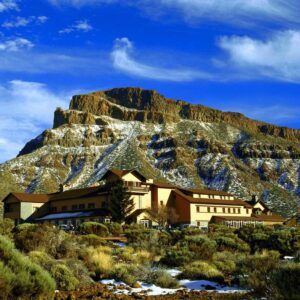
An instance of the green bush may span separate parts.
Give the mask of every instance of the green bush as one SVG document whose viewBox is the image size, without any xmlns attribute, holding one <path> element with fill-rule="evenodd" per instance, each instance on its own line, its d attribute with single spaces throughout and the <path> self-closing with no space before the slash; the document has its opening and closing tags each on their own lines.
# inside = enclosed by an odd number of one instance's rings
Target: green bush
<svg viewBox="0 0 300 300">
<path fill-rule="evenodd" d="M 12 232 L 14 227 L 14 223 L 13 220 L 7 218 L 3 218 L 5 219 L 0 220 L 0 235 L 3 235 L 11 238 L 12 236 Z"/>
<path fill-rule="evenodd" d="M 231 251 L 229 250 L 236 252 L 236 251 L 245 252 L 249 252 L 250 250 L 250 248 L 248 244 L 242 240 L 237 237 L 233 235 L 232 237 L 224 236 L 216 236 L 214 239 L 217 244 L 218 251 L 226 251 L 224 250 Z"/>
<path fill-rule="evenodd" d="M 272 273 L 271 278 L 271 286 L 273 287 L 272 292 L 273 299 L 281 299 L 298 300 L 300 296 L 300 263 L 287 263 L 280 266 Z"/>
<path fill-rule="evenodd" d="M 223 251 L 225 252 L 217 252 L 213 255 L 212 262 L 214 266 L 226 276 L 232 275 L 235 272 L 236 268 L 236 261 L 235 263 L 236 258 L 236 254 L 235 254 L 231 252 Z"/>
<path fill-rule="evenodd" d="M 279 264 L 279 260 L 280 256 L 279 252 L 273 251 L 268 251 L 266 250 L 261 253 L 257 253 L 254 255 L 245 256 L 237 262 L 237 270 L 241 277 L 239 282 L 245 287 L 253 289 L 258 293 L 262 295 L 265 295 L 270 285 L 270 275 L 273 271 Z"/>
<path fill-rule="evenodd" d="M 54 257 L 61 257 L 68 252 L 64 247 L 60 248 L 61 244 L 65 242 L 70 236 L 70 235 L 61 230 L 58 229 L 51 225 L 47 224 L 22 224 L 17 227 L 14 232 L 14 237 L 15 243 L 17 248 L 25 252 L 35 251 L 36 250 L 45 252 L 49 254 Z M 73 247 L 70 246 L 68 250 L 72 251 Z M 65 252 L 60 254 L 60 251 Z"/>
<path fill-rule="evenodd" d="M 16 275 L 11 270 L 11 269 L 4 265 L 2 261 L 0 261 L 0 294 L 2 298 L 3 299 L 7 299 L 9 296 L 12 297 L 13 293 L 12 291 L 14 287 L 14 283 Z"/>
<path fill-rule="evenodd" d="M 0 284 L 1 288 L 0 295 L 7 293 L 9 298 L 18 298 L 25 299 L 43 297 L 47 297 L 50 299 L 53 295 L 55 288 L 55 283 L 49 273 L 16 250 L 11 242 L 3 236 L 0 236 L 0 250 L 1 264 L 0 269 L 1 271 L 0 278 L 5 282 Z"/>
<path fill-rule="evenodd" d="M 97 235 L 93 234 L 89 234 L 85 235 L 80 235 L 78 239 L 80 244 L 84 244 L 86 246 L 92 246 L 94 247 L 106 245 L 108 244 L 106 240 L 103 239 Z"/>
<path fill-rule="evenodd" d="M 103 224 L 95 222 L 85 222 L 80 225 L 79 230 L 81 234 L 93 234 L 104 237 L 107 236 L 108 236 L 109 232 L 107 227 Z"/>
<path fill-rule="evenodd" d="M 155 270 L 151 271 L 148 277 L 148 281 L 160 287 L 165 288 L 178 288 L 179 286 L 179 282 L 168 273 L 164 270 L 160 269 L 157 270 Z"/>
<path fill-rule="evenodd" d="M 118 236 L 122 234 L 123 233 L 123 229 L 121 224 L 114 222 L 107 224 L 108 229 L 110 233 L 111 234 L 115 236 Z"/>
<path fill-rule="evenodd" d="M 79 284 L 79 282 L 72 272 L 65 264 L 61 263 L 56 263 L 51 267 L 51 271 L 50 271 L 57 284 L 58 289 L 63 290 L 74 290 Z"/>
<path fill-rule="evenodd" d="M 215 266 L 203 261 L 195 261 L 183 267 L 183 271 L 180 275 L 181 278 L 194 279 L 202 279 L 215 281 L 219 282 L 223 282 L 224 280 L 224 276 L 221 271 L 218 270 Z"/>
<path fill-rule="evenodd" d="M 186 236 L 184 240 L 184 242 L 187 246 L 189 250 L 190 251 L 194 253 L 194 259 L 201 260 L 206 260 L 210 259 L 215 252 L 216 252 L 217 244 L 216 242 L 203 235 L 198 235 L 196 236 Z M 183 244 L 182 242 L 181 247 Z"/>
<path fill-rule="evenodd" d="M 184 265 L 188 263 L 192 260 L 194 259 L 194 253 L 190 251 L 185 247 L 182 247 L 178 249 L 174 248 L 170 250 L 167 251 L 165 255 L 161 258 L 160 263 L 166 266 L 173 267 L 178 267 Z"/>
<path fill-rule="evenodd" d="M 147 281 L 148 276 L 149 272 L 147 269 L 140 265 L 132 264 L 117 264 L 112 271 L 109 276 L 114 279 L 122 281 L 127 284 L 131 286 L 139 280 L 143 281 Z"/>
</svg>

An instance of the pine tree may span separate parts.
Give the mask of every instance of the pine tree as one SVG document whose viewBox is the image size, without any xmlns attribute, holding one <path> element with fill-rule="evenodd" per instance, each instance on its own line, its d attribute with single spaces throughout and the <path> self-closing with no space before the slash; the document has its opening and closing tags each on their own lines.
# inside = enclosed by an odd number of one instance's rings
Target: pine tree
<svg viewBox="0 0 300 300">
<path fill-rule="evenodd" d="M 124 186 L 122 181 L 118 181 L 111 189 L 110 212 L 111 210 L 112 221 L 115 222 L 121 223 L 125 222 L 130 214 L 134 209 L 135 206 L 134 201 L 131 197 L 127 192 L 127 190 Z"/>
</svg>

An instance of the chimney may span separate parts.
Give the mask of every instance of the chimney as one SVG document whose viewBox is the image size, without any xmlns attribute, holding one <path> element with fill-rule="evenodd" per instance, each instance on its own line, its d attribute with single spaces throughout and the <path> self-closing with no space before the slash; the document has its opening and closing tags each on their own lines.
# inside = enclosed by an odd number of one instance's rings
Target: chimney
<svg viewBox="0 0 300 300">
<path fill-rule="evenodd" d="M 59 192 L 63 192 L 64 190 L 64 186 L 65 185 L 61 184 L 59 186 Z"/>
</svg>

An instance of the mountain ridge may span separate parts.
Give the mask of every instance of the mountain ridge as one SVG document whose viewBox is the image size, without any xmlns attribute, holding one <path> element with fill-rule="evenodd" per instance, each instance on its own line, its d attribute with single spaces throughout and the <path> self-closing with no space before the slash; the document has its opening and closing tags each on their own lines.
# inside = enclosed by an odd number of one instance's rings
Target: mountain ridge
<svg viewBox="0 0 300 300">
<path fill-rule="evenodd" d="M 44 192 L 56 192 L 62 182 L 69 189 L 97 184 L 103 173 L 109 168 L 129 169 L 136 168 L 149 176 L 184 187 L 203 187 L 230 192 L 247 201 L 255 194 L 268 203 L 271 208 L 287 216 L 293 213 L 298 209 L 300 202 L 300 130 L 287 128 L 252 120 L 239 113 L 224 112 L 201 105 L 196 105 L 180 100 L 171 100 L 154 91 L 137 88 L 118 88 L 73 96 L 68 109 L 57 108 L 54 114 L 53 128 L 48 129 L 27 143 L 16 158 L 0 165 L 0 197 L 11 191 Z"/>
</svg>

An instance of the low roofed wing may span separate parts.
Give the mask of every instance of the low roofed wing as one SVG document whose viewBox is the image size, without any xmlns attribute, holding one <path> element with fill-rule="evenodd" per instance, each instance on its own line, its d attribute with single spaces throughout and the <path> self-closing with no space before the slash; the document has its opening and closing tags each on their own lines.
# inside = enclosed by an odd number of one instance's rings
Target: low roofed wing
<svg viewBox="0 0 300 300">
<path fill-rule="evenodd" d="M 195 198 L 187 195 L 178 189 L 176 189 L 175 188 L 174 193 L 179 195 L 189 202 L 191 203 L 198 204 L 213 204 L 220 205 L 218 204 L 225 205 L 232 205 L 243 206 L 247 208 L 251 208 L 253 207 L 246 202 L 238 199 L 230 200 L 215 199 L 203 198 Z"/>
<path fill-rule="evenodd" d="M 3 202 L 11 196 L 15 198 L 16 202 L 23 202 L 40 203 L 45 203 L 49 201 L 49 195 L 45 194 L 39 194 L 21 193 L 16 193 L 14 192 L 9 194 L 1 201 Z"/>
</svg>

